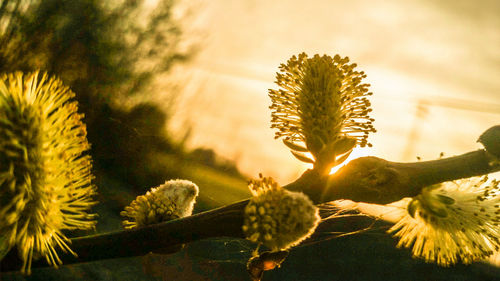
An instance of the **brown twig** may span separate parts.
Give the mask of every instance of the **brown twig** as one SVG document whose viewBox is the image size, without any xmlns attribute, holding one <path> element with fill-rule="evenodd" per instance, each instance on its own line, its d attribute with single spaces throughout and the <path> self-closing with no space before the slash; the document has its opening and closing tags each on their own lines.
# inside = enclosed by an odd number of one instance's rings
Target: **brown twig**
<svg viewBox="0 0 500 281">
<path fill-rule="evenodd" d="M 322 177 L 315 170 L 308 170 L 295 182 L 286 187 L 291 190 L 301 191 L 308 195 L 314 202 L 320 203 L 343 199 L 348 199 L 359 202 L 382 204 L 394 202 L 406 197 L 412 197 L 418 195 L 423 187 L 447 181 L 487 174 L 500 170 L 500 165 L 490 165 L 490 155 L 484 150 L 479 150 L 456 156 L 437 160 L 408 163 L 391 162 L 377 157 L 364 157 L 353 160 L 333 175 Z"/>
<path fill-rule="evenodd" d="M 407 197 L 417 195 L 423 187 L 442 182 L 500 171 L 500 165 L 492 163 L 492 155 L 486 150 L 479 150 L 461 155 L 432 161 L 409 163 L 399 163 L 387 161 L 376 157 L 364 157 L 352 161 L 333 175 L 322 177 L 313 170 L 308 170 L 298 180 L 284 187 L 290 190 L 305 192 L 317 204 L 339 199 L 350 199 L 356 201 L 384 204 Z M 66 264 L 143 255 L 161 249 L 177 247 L 182 244 L 201 239 L 216 237 L 227 237 L 244 238 L 241 228 L 243 223 L 244 209 L 248 200 L 237 203 L 184 218 L 133 230 L 128 230 L 71 239 L 72 243 L 71 248 L 79 255 L 77 259 L 70 254 L 61 254 L 61 260 Z M 0 271 L 8 271 L 19 270 L 21 263 L 14 248 L 2 261 Z M 367 217 L 352 217 L 353 232 L 366 223 Z M 33 263 L 32 267 L 48 266 L 42 259 Z M 496 126 L 488 130 L 496 130 L 500 131 L 500 127 Z M 496 145 L 500 144 L 499 138 Z"/>
</svg>

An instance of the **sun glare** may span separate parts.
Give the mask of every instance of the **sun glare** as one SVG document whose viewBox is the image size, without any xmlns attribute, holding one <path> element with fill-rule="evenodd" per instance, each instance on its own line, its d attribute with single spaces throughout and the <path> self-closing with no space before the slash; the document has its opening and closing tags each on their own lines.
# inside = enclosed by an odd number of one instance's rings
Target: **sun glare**
<svg viewBox="0 0 500 281">
<path fill-rule="evenodd" d="M 337 172 L 340 168 L 344 166 L 352 160 L 358 158 L 366 156 L 374 155 L 373 152 L 373 148 L 371 147 L 355 147 L 347 159 L 341 165 L 335 166 L 335 167 L 331 169 L 330 174 L 333 174 Z"/>
</svg>

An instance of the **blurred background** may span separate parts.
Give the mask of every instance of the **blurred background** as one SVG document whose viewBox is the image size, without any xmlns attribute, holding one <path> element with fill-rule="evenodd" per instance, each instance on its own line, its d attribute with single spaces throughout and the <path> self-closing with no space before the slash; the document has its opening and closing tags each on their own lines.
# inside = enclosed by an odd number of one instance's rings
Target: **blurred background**
<svg viewBox="0 0 500 281">
<path fill-rule="evenodd" d="M 278 66 L 290 57 L 303 51 L 309 54 L 322 54 L 347 56 L 368 74 L 367 82 L 371 84 L 373 112 L 378 132 L 370 137 L 374 149 L 361 152 L 397 161 L 414 161 L 418 155 L 424 159 L 434 159 L 443 151 L 448 156 L 479 148 L 475 141 L 484 130 L 497 123 L 500 116 L 500 47 L 500 3 L 496 1 L 397 1 L 335 1 L 313 0 L 309 1 L 212 1 L 201 4 L 199 28 L 206 37 L 198 55 L 189 68 L 195 78 L 189 91 L 196 93 L 196 99 L 188 99 L 183 107 L 197 115 L 187 114 L 193 129 L 192 144 L 209 146 L 229 158 L 236 159 L 240 169 L 254 175 L 260 171 L 270 174 L 285 182 L 294 179 L 303 169 L 279 141 L 271 141 L 273 133 L 269 127 L 270 116 L 267 89 L 276 88 L 273 84 Z"/>
<path fill-rule="evenodd" d="M 112 0 L 108 1 L 86 0 L 0 0 L 0 72 L 41 70 L 60 77 L 75 93 L 87 125 L 100 203 L 95 209 L 100 217 L 97 232 L 113 231 L 121 229 L 119 212 L 138 195 L 171 178 L 188 178 L 200 186 L 200 196 L 194 212 L 198 212 L 247 198 L 246 180 L 262 173 L 285 184 L 297 178 L 308 166 L 296 161 L 270 128 L 268 88 L 276 88 L 273 82 L 279 65 L 300 52 L 347 56 L 367 73 L 377 133 L 369 137 L 374 147 L 355 151 L 351 158 L 372 155 L 395 161 L 416 161 L 417 156 L 425 160 L 438 158 L 442 151 L 446 157 L 481 148 L 476 140 L 483 131 L 499 122 L 500 109 L 500 2 L 495 0 L 408 0 L 339 1 L 317 0 L 302 1 L 226 0 Z M 500 274 L 497 268 L 481 263 L 444 269 L 412 259 L 407 251 L 394 249 L 395 241 L 381 232 L 340 238 L 294 250 L 281 269 L 266 273 L 265 280 L 408 280 L 495 280 Z M 107 280 L 248 280 L 245 264 L 255 246 L 243 241 L 219 239 L 192 243 L 179 253 L 168 256 L 151 256 L 67 266 L 59 270 L 37 269 L 30 278 L 10 273 L 2 277 L 6 280 L 66 280 L 70 278 Z"/>
</svg>

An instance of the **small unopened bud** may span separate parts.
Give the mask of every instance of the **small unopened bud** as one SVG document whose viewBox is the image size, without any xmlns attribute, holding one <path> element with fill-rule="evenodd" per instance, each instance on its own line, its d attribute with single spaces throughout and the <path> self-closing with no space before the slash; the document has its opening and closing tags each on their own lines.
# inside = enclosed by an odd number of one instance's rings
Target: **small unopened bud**
<svg viewBox="0 0 500 281">
<path fill-rule="evenodd" d="M 123 221 L 123 226 L 128 229 L 145 226 L 188 216 L 192 214 L 193 208 L 199 191 L 197 186 L 193 183 L 187 180 L 171 180 L 155 188 L 153 188 L 144 195 L 139 196 L 119 214 L 130 219 Z"/>
</svg>

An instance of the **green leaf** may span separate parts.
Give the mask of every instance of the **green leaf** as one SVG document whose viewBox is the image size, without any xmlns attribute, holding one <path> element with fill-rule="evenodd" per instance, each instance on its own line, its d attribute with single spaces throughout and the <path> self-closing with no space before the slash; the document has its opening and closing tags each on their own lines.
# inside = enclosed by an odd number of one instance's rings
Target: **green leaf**
<svg viewBox="0 0 500 281">
<path fill-rule="evenodd" d="M 308 152 L 307 148 L 304 147 L 294 143 L 292 141 L 285 139 L 284 138 L 283 142 L 286 146 L 292 150 L 302 152 Z"/>
<path fill-rule="evenodd" d="M 348 152 L 343 155 L 338 157 L 335 161 L 335 166 L 336 166 L 342 163 L 348 158 L 352 151 L 352 150 Z"/>
<path fill-rule="evenodd" d="M 438 194 L 437 196 L 441 202 L 447 205 L 451 205 L 455 203 L 455 200 L 454 199 L 444 195 Z"/>
<path fill-rule="evenodd" d="M 335 141 L 334 148 L 336 154 L 339 155 L 347 152 L 355 147 L 357 142 L 355 138 L 353 138 L 345 136 Z"/>
<path fill-rule="evenodd" d="M 308 157 L 302 153 L 297 152 L 293 151 L 290 152 L 299 160 L 303 162 L 308 163 L 314 164 L 315 162 L 314 160 Z"/>
</svg>

